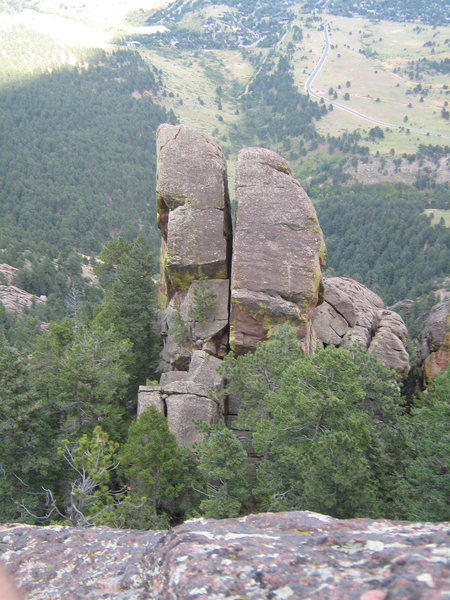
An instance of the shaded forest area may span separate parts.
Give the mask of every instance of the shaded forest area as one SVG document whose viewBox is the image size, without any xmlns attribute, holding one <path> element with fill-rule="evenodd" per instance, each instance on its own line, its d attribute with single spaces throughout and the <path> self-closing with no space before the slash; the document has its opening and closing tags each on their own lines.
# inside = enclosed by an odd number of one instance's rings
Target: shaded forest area
<svg viewBox="0 0 450 600">
<path fill-rule="evenodd" d="M 99 252 L 104 242 L 119 235 L 130 241 L 142 234 L 155 252 L 159 246 L 154 203 L 155 173 L 155 131 L 162 121 L 176 122 L 175 115 L 156 102 L 163 93 L 160 74 L 146 64 L 137 52 L 121 50 L 111 53 L 99 50 L 82 52 L 75 67 L 54 68 L 51 72 L 27 74 L 4 73 L 0 95 L 0 262 L 19 268 L 17 285 L 31 294 L 47 296 L 48 302 L 30 311 L 36 317 L 28 321 L 0 310 L 2 327 L 10 340 L 20 345 L 29 330 L 37 330 L 39 322 L 71 316 L 70 298 L 77 304 L 99 300 L 102 292 L 82 275 L 82 254 L 91 255 Z"/>
<path fill-rule="evenodd" d="M 153 194 L 155 179 L 155 130 L 162 121 L 175 122 L 175 116 L 166 112 L 154 99 L 162 92 L 160 77 L 135 52 L 119 51 L 109 54 L 102 51 L 91 51 L 78 66 L 56 70 L 46 75 L 29 76 L 26 81 L 13 80 L 0 88 L 1 117 L 0 122 L 0 248 L 8 248 L 1 260 L 18 267 L 19 252 L 28 250 L 54 258 L 61 249 L 75 248 L 88 254 L 99 251 L 105 241 L 119 234 L 131 240 L 142 232 L 155 250 L 160 245 L 156 230 Z"/>
</svg>

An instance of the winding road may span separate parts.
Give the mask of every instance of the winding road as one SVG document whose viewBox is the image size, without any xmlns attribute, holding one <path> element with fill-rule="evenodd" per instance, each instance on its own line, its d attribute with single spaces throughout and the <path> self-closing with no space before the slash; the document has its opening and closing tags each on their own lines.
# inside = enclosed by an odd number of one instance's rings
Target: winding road
<svg viewBox="0 0 450 600">
<path fill-rule="evenodd" d="M 305 83 L 304 88 L 309 95 L 318 99 L 322 99 L 329 104 L 341 109 L 371 123 L 385 127 L 396 129 L 403 129 L 406 127 L 382 121 L 369 116 L 322 95 L 315 91 L 312 86 L 316 78 L 319 74 L 325 63 L 331 49 L 330 34 L 330 23 L 326 22 L 323 27 L 324 45 L 322 53 L 318 62 L 311 73 L 308 77 Z M 434 136 L 450 139 L 450 134 L 439 133 L 411 127 L 407 129 L 412 133 Z"/>
</svg>

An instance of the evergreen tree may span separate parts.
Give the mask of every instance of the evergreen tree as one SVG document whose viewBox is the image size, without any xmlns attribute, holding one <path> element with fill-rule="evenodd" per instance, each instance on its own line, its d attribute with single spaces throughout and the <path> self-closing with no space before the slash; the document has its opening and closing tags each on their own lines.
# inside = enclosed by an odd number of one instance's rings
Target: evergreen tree
<svg viewBox="0 0 450 600">
<path fill-rule="evenodd" d="M 118 335 L 114 329 L 105 330 L 93 323 L 74 330 L 70 321 L 65 320 L 60 322 L 52 323 L 49 330 L 38 339 L 34 348 L 31 364 L 31 383 L 36 394 L 51 405 L 62 436 L 76 437 L 82 433 L 92 431 L 93 426 L 98 423 L 117 438 L 123 434 L 123 407 L 128 379 L 127 368 L 130 350 L 130 343 Z"/>
<path fill-rule="evenodd" d="M 238 516 L 242 509 L 242 505 L 249 498 L 248 480 L 246 476 L 246 464 L 247 454 L 242 445 L 230 430 L 225 427 L 216 427 L 210 430 L 206 438 L 197 444 L 195 449 L 198 456 L 198 469 L 205 479 L 205 490 L 201 493 L 204 497 L 200 504 L 200 511 L 206 518 L 225 518 Z"/>
<path fill-rule="evenodd" d="M 407 425 L 409 436 L 409 458 L 401 484 L 403 495 L 400 511 L 400 517 L 412 520 L 450 521 L 450 368 L 437 375 L 421 395 L 417 407 L 412 410 L 412 414 Z"/>
<path fill-rule="evenodd" d="M 397 465 L 396 453 L 403 457 L 402 440 L 397 436 L 400 413 L 400 395 L 393 373 L 379 363 L 374 355 L 354 348 L 348 350 L 331 347 L 303 357 L 296 346 L 295 331 L 286 326 L 267 343 L 259 344 L 254 355 L 226 359 L 224 369 L 228 382 L 226 390 L 237 395 L 241 403 L 236 426 L 253 431 L 252 446 L 261 459 L 256 468 L 257 483 L 255 494 L 260 510 L 280 510 L 303 509 L 314 510 L 339 517 L 349 517 L 361 515 L 380 516 L 388 511 L 396 481 L 391 472 Z"/>
<path fill-rule="evenodd" d="M 141 510 L 144 517 L 137 526 L 165 526 L 183 510 L 183 504 L 190 482 L 192 462 L 188 451 L 178 447 L 174 436 L 169 430 L 165 416 L 150 405 L 129 428 L 127 440 L 121 449 L 119 472 L 128 483 L 129 489 L 130 503 L 144 506 Z M 132 511 L 128 511 L 127 517 L 132 520 L 132 525 L 136 526 L 136 516 Z"/>
<path fill-rule="evenodd" d="M 145 383 L 147 377 L 153 377 L 159 350 L 159 336 L 155 331 L 155 284 L 153 279 L 154 267 L 154 259 L 144 238 L 138 237 L 131 245 L 118 239 L 107 244 L 101 256 L 107 256 L 109 260 L 101 269 L 104 276 L 108 275 L 106 282 L 106 295 L 104 304 L 96 319 L 103 327 L 114 327 L 122 337 L 131 341 L 133 357 L 132 362 L 133 366 L 130 374 L 133 385 L 132 395 L 135 395 L 138 384 Z"/>
<path fill-rule="evenodd" d="M 110 439 L 107 433 L 98 425 L 90 436 L 86 435 L 81 436 L 76 446 L 72 448 L 69 440 L 63 440 L 62 445 L 58 449 L 58 454 L 63 457 L 69 468 L 68 476 L 63 493 L 62 509 L 58 507 L 58 503 L 52 491 L 46 490 L 50 506 L 50 511 L 47 515 L 47 519 L 51 516 L 67 524 L 77 527 L 87 527 L 98 525 L 114 524 L 114 513 L 125 497 L 125 490 L 111 491 L 111 476 L 118 466 L 116 455 L 119 445 Z"/>
<path fill-rule="evenodd" d="M 219 369 L 219 371 L 227 381 L 226 394 L 235 395 L 240 399 L 241 406 L 245 406 L 245 410 L 240 410 L 238 425 L 243 429 L 253 429 L 255 424 L 261 419 L 267 419 L 267 413 L 264 400 L 268 393 L 277 389 L 284 370 L 294 361 L 302 356 L 302 352 L 299 346 L 294 329 L 288 326 L 282 326 L 268 343 L 259 343 L 254 353 L 250 353 L 236 358 L 233 353 L 228 353 Z"/>
<path fill-rule="evenodd" d="M 23 504 L 33 509 L 39 509 L 39 499 L 38 494 L 41 484 L 49 482 L 55 473 L 53 457 L 54 444 L 51 423 L 50 406 L 30 391 L 28 376 L 28 365 L 25 357 L 20 356 L 14 348 L 8 346 L 4 339 L 0 339 L 0 437 L 2 441 L 0 448 L 0 522 L 28 520 Z"/>
</svg>

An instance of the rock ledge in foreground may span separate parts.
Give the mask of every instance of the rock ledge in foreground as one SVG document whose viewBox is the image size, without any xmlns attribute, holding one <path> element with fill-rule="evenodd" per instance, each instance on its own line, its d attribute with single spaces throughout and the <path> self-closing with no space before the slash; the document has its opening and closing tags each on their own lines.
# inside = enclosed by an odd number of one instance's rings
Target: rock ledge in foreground
<svg viewBox="0 0 450 600">
<path fill-rule="evenodd" d="M 450 528 L 448 523 L 417 523 L 382 521 L 366 519 L 340 520 L 310 512 L 252 514 L 241 519 L 213 520 L 193 520 L 166 532 L 147 532 L 97 528 L 86 530 L 53 526 L 45 528 L 22 525 L 0 525 L 0 561 L 13 576 L 28 600 L 116 598 L 121 599 L 181 600 L 292 599 L 302 598 L 351 600 L 444 600 L 450 597 Z"/>
</svg>

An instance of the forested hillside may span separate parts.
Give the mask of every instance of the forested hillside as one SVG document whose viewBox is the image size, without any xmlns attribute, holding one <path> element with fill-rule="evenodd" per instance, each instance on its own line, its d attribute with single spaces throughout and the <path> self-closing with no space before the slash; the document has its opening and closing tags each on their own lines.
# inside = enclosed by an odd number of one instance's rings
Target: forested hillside
<svg viewBox="0 0 450 600">
<path fill-rule="evenodd" d="M 258 511 L 311 510 L 345 518 L 363 516 L 444 521 L 449 519 L 449 450 L 447 429 L 449 372 L 440 374 L 410 412 L 405 410 L 394 372 L 379 363 L 375 355 L 358 349 L 326 348 L 309 357 L 300 352 L 294 329 L 284 326 L 268 343 L 260 342 L 255 352 L 237 358 L 230 354 L 224 361 L 221 373 L 228 381 L 224 392 L 240 399 L 238 425 L 252 432 L 253 454 L 256 450 L 260 460 L 247 461 L 249 449 L 223 425 L 202 426 L 206 437 L 191 450 L 178 447 L 164 415 L 152 406 L 127 427 L 132 409 L 126 389 L 133 371 L 130 353 L 134 343 L 120 334 L 119 329 L 133 336 L 121 311 L 120 287 L 112 284 L 101 312 L 75 329 L 69 320 L 56 323 L 34 343 L 30 360 L 0 339 L 0 429 L 3 441 L 0 451 L 0 521 L 53 522 L 82 527 L 97 525 L 161 529 L 190 516 L 221 518 Z M 140 243 L 123 248 L 116 275 L 120 279 L 143 251 Z M 114 314 L 114 323 L 104 320 Z"/>
<path fill-rule="evenodd" d="M 363 283 L 378 293 L 390 305 L 404 298 L 414 298 L 443 285 L 443 280 L 448 274 L 450 250 L 450 231 L 442 221 L 432 226 L 430 217 L 425 215 L 424 210 L 429 207 L 430 196 L 408 186 L 387 184 L 380 185 L 325 188 L 310 190 L 316 202 L 318 216 L 326 238 L 328 251 L 328 272 L 334 275 L 349 276 Z M 433 207 L 448 208 L 448 186 L 441 189 L 434 189 Z"/>
<path fill-rule="evenodd" d="M 47 254 L 71 247 L 87 253 L 98 252 L 105 240 L 121 233 L 130 240 L 142 231 L 155 249 L 158 245 L 153 197 L 154 181 L 154 139 L 156 129 L 161 122 L 175 120 L 154 100 L 162 92 L 160 78 L 135 52 L 122 50 L 110 54 L 100 50 L 86 53 L 75 67 L 63 67 L 44 74 L 36 73 L 23 79 L 16 79 L 0 87 L 1 114 L 0 167 L 2 178 L 0 189 L 0 247 L 9 249 L 19 242 L 20 250 L 35 249 L 45 244 Z M 6 255 L 3 262 L 11 262 L 11 257 Z"/>
<path fill-rule="evenodd" d="M 24 327 L 35 331 L 39 321 L 47 321 L 71 315 L 70 304 L 98 300 L 102 293 L 82 271 L 83 255 L 98 254 L 104 242 L 121 234 L 130 241 L 142 233 L 155 252 L 159 246 L 153 194 L 155 183 L 155 132 L 161 122 L 176 120 L 175 115 L 161 106 L 164 92 L 159 73 L 142 60 L 139 54 L 131 50 L 60 50 L 42 36 L 30 35 L 30 40 L 21 32 L 2 33 L 3 54 L 0 93 L 0 249 L 0 262 L 19 268 L 16 284 L 31 294 L 48 296 L 47 303 L 30 311 L 36 318 Z M 2 318 L 4 330 L 10 339 L 22 344 L 22 318 L 4 314 Z M 46 51 L 50 57 L 46 66 Z M 63 63 L 70 60 L 72 67 Z"/>
</svg>

